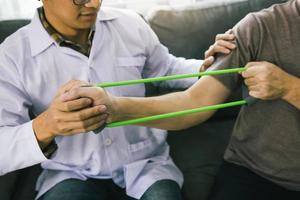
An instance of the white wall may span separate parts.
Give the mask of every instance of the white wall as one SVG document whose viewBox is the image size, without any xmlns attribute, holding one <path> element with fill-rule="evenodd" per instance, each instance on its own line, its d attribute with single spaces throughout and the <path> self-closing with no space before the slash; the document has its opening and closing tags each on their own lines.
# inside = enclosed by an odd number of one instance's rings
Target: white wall
<svg viewBox="0 0 300 200">
<path fill-rule="evenodd" d="M 37 7 L 41 6 L 41 2 L 34 0 L 0 0 L 0 20 L 6 19 L 27 18 L 32 18 Z M 202 1 L 200 0 L 103 0 L 103 5 L 109 6 L 113 6 L 118 7 L 131 9 L 143 14 L 145 14 L 150 9 L 158 5 L 171 5 L 188 4 L 192 3 L 196 1 Z"/>
</svg>

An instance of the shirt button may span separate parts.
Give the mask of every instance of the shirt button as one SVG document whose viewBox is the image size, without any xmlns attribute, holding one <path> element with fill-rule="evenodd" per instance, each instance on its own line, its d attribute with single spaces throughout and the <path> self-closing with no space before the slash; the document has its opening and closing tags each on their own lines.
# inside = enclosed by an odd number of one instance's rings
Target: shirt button
<svg viewBox="0 0 300 200">
<path fill-rule="evenodd" d="M 113 172 L 112 175 L 112 177 L 117 177 L 118 175 L 118 173 L 117 172 Z"/>
<path fill-rule="evenodd" d="M 108 139 L 105 140 L 105 144 L 106 146 L 110 146 L 112 144 L 112 140 L 108 138 Z"/>
<path fill-rule="evenodd" d="M 89 64 L 89 67 L 93 67 L 94 66 L 94 62 L 92 60 Z"/>
</svg>

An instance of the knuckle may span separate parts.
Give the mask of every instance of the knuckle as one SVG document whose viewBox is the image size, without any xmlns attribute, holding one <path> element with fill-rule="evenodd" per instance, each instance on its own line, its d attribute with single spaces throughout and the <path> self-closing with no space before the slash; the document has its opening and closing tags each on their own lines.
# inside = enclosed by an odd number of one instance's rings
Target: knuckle
<svg viewBox="0 0 300 200">
<path fill-rule="evenodd" d="M 85 114 L 83 113 L 79 113 L 78 116 L 79 121 L 80 120 L 84 120 L 85 118 Z"/>
<path fill-rule="evenodd" d="M 69 131 L 69 127 L 68 129 L 65 125 L 61 124 L 59 124 L 57 127 L 59 132 L 61 133 L 65 133 Z"/>
<path fill-rule="evenodd" d="M 67 102 L 64 107 L 64 108 L 66 111 L 70 111 L 72 108 L 72 107 L 71 103 Z"/>
<path fill-rule="evenodd" d="M 54 116 L 53 119 L 56 124 L 60 124 L 62 121 L 60 117 L 56 116 Z"/>
<path fill-rule="evenodd" d="M 74 118 L 79 121 L 83 119 L 81 118 L 83 118 L 81 113 L 79 112 L 75 114 Z"/>
<path fill-rule="evenodd" d="M 79 127 L 84 130 L 87 128 L 87 123 L 83 121 L 82 121 L 80 122 L 79 123 Z"/>
</svg>

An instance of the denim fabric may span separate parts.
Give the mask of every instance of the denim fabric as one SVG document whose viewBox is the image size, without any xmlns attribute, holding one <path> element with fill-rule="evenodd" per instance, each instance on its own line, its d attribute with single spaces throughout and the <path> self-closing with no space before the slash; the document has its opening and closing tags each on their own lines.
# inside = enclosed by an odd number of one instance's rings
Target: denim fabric
<svg viewBox="0 0 300 200">
<path fill-rule="evenodd" d="M 182 200 L 180 188 L 178 184 L 174 181 L 170 180 L 160 180 L 162 181 L 158 181 L 151 186 L 143 195 L 140 200 Z"/>
<path fill-rule="evenodd" d="M 87 181 L 83 181 L 78 179 L 68 179 L 59 183 L 41 197 L 39 200 L 57 200 L 61 199 L 66 200 L 137 200 L 126 195 L 126 191 L 114 184 L 112 180 L 110 179 L 105 180 L 89 179 Z M 162 180 L 154 183 L 142 196 L 141 200 L 181 200 L 181 194 L 179 185 L 175 181 L 169 180 Z"/>
</svg>

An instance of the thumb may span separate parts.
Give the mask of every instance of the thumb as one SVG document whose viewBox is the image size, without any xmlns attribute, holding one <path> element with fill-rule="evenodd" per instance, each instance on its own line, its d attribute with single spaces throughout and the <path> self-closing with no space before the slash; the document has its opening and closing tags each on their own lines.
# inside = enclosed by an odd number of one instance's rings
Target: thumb
<svg viewBox="0 0 300 200">
<path fill-rule="evenodd" d="M 206 59 L 204 61 L 201 67 L 200 72 L 206 71 L 210 66 L 214 63 L 215 59 L 213 56 L 211 56 Z"/>
</svg>

